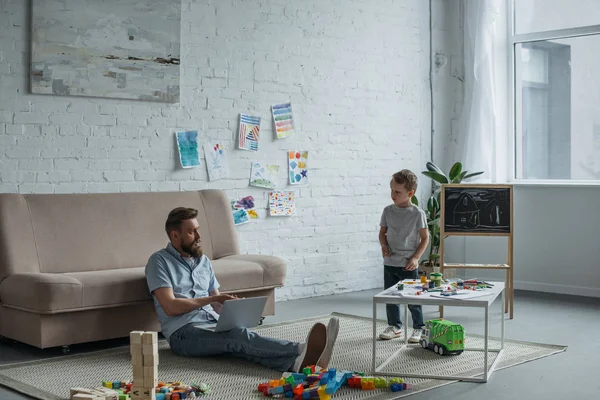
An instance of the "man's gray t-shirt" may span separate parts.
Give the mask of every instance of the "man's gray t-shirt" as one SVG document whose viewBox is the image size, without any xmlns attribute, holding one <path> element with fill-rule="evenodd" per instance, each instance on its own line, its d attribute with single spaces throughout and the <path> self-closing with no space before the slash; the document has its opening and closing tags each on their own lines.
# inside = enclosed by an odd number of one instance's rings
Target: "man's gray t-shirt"
<svg viewBox="0 0 600 400">
<path fill-rule="evenodd" d="M 419 245 L 420 241 L 419 231 L 423 228 L 427 228 L 427 219 L 424 211 L 414 205 L 404 208 L 392 204 L 384 208 L 381 218 L 380 227 L 387 227 L 387 241 L 392 253 L 391 257 L 384 257 L 384 265 L 401 267 L 405 267 L 409 258 L 413 255 Z"/>
</svg>

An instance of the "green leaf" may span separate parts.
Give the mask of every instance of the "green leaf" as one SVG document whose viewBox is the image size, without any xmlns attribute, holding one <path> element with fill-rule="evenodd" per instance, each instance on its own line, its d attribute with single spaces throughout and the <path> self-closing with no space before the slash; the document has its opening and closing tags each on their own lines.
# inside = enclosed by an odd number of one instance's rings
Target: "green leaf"
<svg viewBox="0 0 600 400">
<path fill-rule="evenodd" d="M 464 179 L 468 171 L 462 171 L 459 175 L 452 179 L 452 183 L 461 183 L 463 179 Z"/>
<path fill-rule="evenodd" d="M 442 175 L 444 175 L 444 172 L 432 162 L 427 162 L 426 165 L 427 170 L 432 172 L 436 172 Z"/>
<path fill-rule="evenodd" d="M 431 254 L 430 257 L 431 259 L 435 260 L 440 258 L 440 254 L 436 254 L 438 253 L 434 254 Z"/>
<path fill-rule="evenodd" d="M 419 206 L 419 204 L 418 200 L 416 196 L 412 196 L 411 201 L 414 205 Z"/>
<path fill-rule="evenodd" d="M 449 183 L 449 182 L 446 176 L 437 172 L 431 171 L 423 171 L 423 174 L 428 177 L 439 183 Z"/>
<path fill-rule="evenodd" d="M 465 176 L 463 179 L 467 179 L 472 177 L 480 175 L 484 173 L 483 171 L 480 172 L 472 173 Z"/>
<path fill-rule="evenodd" d="M 434 219 L 430 221 L 428 221 L 428 225 L 437 225 L 439 223 L 440 219 L 441 218 L 437 218 L 435 219 Z"/>
<path fill-rule="evenodd" d="M 450 180 L 452 181 L 461 173 L 462 169 L 462 165 L 460 162 L 456 162 L 451 168 L 448 175 Z"/>
</svg>

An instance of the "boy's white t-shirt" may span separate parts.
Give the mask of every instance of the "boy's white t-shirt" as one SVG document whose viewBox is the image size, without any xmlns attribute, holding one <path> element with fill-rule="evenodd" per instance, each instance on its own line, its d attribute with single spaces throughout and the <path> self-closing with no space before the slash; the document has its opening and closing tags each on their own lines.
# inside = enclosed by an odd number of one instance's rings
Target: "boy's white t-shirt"
<svg viewBox="0 0 600 400">
<path fill-rule="evenodd" d="M 391 257 L 384 257 L 384 265 L 401 267 L 405 267 L 409 258 L 414 254 L 420 242 L 419 230 L 423 228 L 427 228 L 427 219 L 424 211 L 414 205 L 404 208 L 392 204 L 384 208 L 381 218 L 380 226 L 387 227 L 387 241 L 392 253 Z"/>
</svg>

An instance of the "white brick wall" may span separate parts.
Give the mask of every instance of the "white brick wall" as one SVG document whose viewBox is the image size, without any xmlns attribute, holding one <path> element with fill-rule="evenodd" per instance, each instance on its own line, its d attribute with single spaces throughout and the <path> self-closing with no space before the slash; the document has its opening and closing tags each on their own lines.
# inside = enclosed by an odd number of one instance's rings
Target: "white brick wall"
<svg viewBox="0 0 600 400">
<path fill-rule="evenodd" d="M 278 291 L 279 300 L 365 289 L 382 286 L 382 272 L 377 235 L 380 212 L 388 202 L 389 175 L 404 166 L 420 172 L 428 156 L 430 137 L 429 91 L 429 29 L 427 1 L 419 0 L 219 0 L 182 0 L 182 34 L 181 101 L 177 105 L 90 98 L 28 95 L 29 11 L 23 0 L 0 1 L 0 192 L 47 193 L 196 190 L 206 188 L 222 188 L 232 197 L 255 196 L 263 219 L 266 214 L 266 191 L 247 187 L 251 159 L 271 160 L 285 166 L 287 149 L 309 150 L 310 184 L 297 188 L 299 215 L 294 218 L 269 218 L 239 227 L 243 252 L 281 255 L 289 261 L 286 287 Z M 258 154 L 230 149 L 231 179 L 208 182 L 206 169 L 179 170 L 173 132 L 179 129 L 197 129 L 203 138 L 218 139 L 233 149 L 240 111 L 262 115 L 262 140 Z M 270 104 L 292 100 L 298 135 L 274 142 L 269 112 Z M 278 183 L 286 189 L 285 167 Z"/>
</svg>

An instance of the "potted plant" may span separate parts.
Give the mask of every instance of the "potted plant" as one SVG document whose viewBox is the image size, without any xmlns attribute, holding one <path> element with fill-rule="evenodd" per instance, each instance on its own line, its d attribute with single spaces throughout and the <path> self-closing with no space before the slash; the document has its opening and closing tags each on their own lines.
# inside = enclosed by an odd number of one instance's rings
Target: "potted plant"
<svg viewBox="0 0 600 400">
<path fill-rule="evenodd" d="M 465 180 L 483 174 L 483 172 L 468 173 L 459 162 L 454 163 L 447 175 L 432 162 L 427 162 L 426 166 L 427 170 L 421 172 L 426 176 L 432 179 L 435 183 L 435 188 L 427 203 L 426 208 L 422 208 L 426 212 L 430 241 L 429 252 L 427 258 L 421 261 L 421 265 L 427 273 L 439 271 L 439 262 L 440 256 L 439 252 L 440 242 L 440 215 L 441 209 L 440 205 L 441 185 L 447 183 L 461 183 Z M 413 195 L 412 200 L 413 204 L 419 206 L 418 199 Z"/>
</svg>

